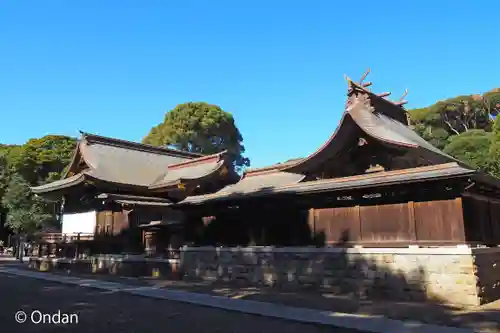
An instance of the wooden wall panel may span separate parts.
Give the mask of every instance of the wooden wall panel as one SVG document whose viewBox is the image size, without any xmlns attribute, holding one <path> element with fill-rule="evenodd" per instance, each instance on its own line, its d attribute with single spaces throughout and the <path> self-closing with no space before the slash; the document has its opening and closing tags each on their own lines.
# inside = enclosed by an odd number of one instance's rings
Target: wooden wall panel
<svg viewBox="0 0 500 333">
<path fill-rule="evenodd" d="M 104 211 L 104 234 L 108 235 L 112 235 L 113 233 L 113 212 L 111 211 Z"/>
<path fill-rule="evenodd" d="M 417 240 L 422 241 L 438 241 L 443 240 L 460 242 L 465 240 L 463 223 L 462 202 L 460 197 L 456 199 L 421 202 L 414 202 L 414 211 L 416 232 Z"/>
<path fill-rule="evenodd" d="M 492 236 L 493 240 L 496 245 L 500 244 L 500 201 L 492 200 L 490 200 L 489 203 L 490 220 L 492 231 Z"/>
<path fill-rule="evenodd" d="M 113 215 L 113 234 L 115 235 L 119 235 L 123 230 L 128 228 L 128 214 L 122 211 L 118 212 L 114 212 Z"/>
<path fill-rule="evenodd" d="M 499 244 L 499 240 L 500 232 L 498 224 L 498 216 L 499 214 L 497 201 L 492 200 L 482 195 L 472 194 L 468 194 L 463 196 L 463 206 L 465 227 L 466 239 L 470 242 L 477 242 L 486 245 L 490 245 Z"/>
<path fill-rule="evenodd" d="M 128 214 L 122 211 L 115 211 L 108 210 L 104 211 L 97 212 L 96 227 L 95 234 L 104 235 L 117 235 L 121 233 L 125 229 L 129 227 Z"/>
<path fill-rule="evenodd" d="M 491 224 L 489 204 L 489 200 L 486 197 L 478 199 L 474 199 L 475 213 L 476 222 L 481 234 L 481 242 L 484 244 L 491 244 L 494 242 L 493 237 L 493 232 Z"/>
<path fill-rule="evenodd" d="M 481 230 L 477 223 L 477 219 L 476 212 L 477 206 L 475 203 L 475 199 L 471 196 L 464 196 L 462 200 L 463 204 L 464 224 L 466 239 L 469 242 L 480 242 L 482 237 Z"/>
<path fill-rule="evenodd" d="M 316 210 L 314 227 L 315 226 L 315 234 L 324 233 L 326 243 L 353 242 L 360 240 L 360 229 L 359 206 L 354 207 L 344 207 L 320 209 Z"/>
<path fill-rule="evenodd" d="M 105 211 L 100 211 L 95 214 L 97 214 L 96 221 L 96 229 L 95 231 L 96 235 L 103 235 L 105 231 Z"/>
<path fill-rule="evenodd" d="M 314 234 L 315 230 L 316 212 L 318 211 L 315 209 L 309 209 L 308 212 L 308 216 L 307 220 L 310 231 Z"/>
<path fill-rule="evenodd" d="M 311 229 L 317 235 L 323 234 L 326 242 L 331 244 L 343 241 L 361 244 L 376 244 L 380 242 L 394 242 L 398 244 L 410 243 L 462 243 L 466 241 L 464 227 L 464 218 L 462 206 L 462 198 L 422 202 L 412 202 L 393 204 L 315 209 L 309 210 L 308 223 Z M 495 228 L 490 229 L 490 234 L 500 236 L 500 202 L 490 206 L 490 210 L 495 212 L 487 215 L 496 216 L 491 221 L 496 221 Z"/>
<path fill-rule="evenodd" d="M 402 241 L 406 240 L 411 241 L 415 241 L 415 233 L 413 216 L 413 212 L 410 212 L 410 206 L 406 203 L 392 204 L 368 206 L 364 206 L 360 207 L 361 228 L 361 238 L 363 242 L 368 241 L 386 241 L 391 240 L 398 241 Z"/>
</svg>

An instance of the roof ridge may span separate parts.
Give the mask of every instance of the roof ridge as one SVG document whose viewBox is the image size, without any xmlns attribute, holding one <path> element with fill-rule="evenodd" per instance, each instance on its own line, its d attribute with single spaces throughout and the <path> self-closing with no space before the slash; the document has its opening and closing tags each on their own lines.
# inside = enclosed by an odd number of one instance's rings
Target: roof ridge
<svg viewBox="0 0 500 333">
<path fill-rule="evenodd" d="M 410 124 L 409 115 L 404 105 L 408 103 L 405 99 L 408 93 L 408 89 L 406 89 L 404 93 L 398 101 L 393 101 L 385 98 L 392 94 L 390 92 L 386 92 L 377 94 L 367 88 L 373 84 L 370 82 L 363 82 L 366 77 L 370 72 L 369 68 L 358 82 L 355 82 L 346 75 L 344 76 L 348 83 L 348 103 L 354 94 L 354 96 L 361 94 L 365 95 L 370 101 L 375 108 L 375 104 L 380 103 L 377 107 L 377 112 L 385 115 L 402 123 L 408 127 Z M 395 108 L 399 109 L 397 112 Z"/>
<path fill-rule="evenodd" d="M 161 147 L 120 139 L 98 135 L 81 131 L 80 131 L 82 138 L 86 141 L 90 143 L 97 143 L 125 148 L 133 150 L 143 151 L 165 155 L 177 156 L 187 158 L 195 158 L 204 157 L 205 155 L 201 154 L 182 151 L 165 147 Z"/>
<path fill-rule="evenodd" d="M 191 166 L 192 164 L 196 164 L 201 162 L 205 162 L 218 158 L 220 159 L 222 155 L 226 154 L 228 150 L 224 150 L 224 151 L 217 153 L 209 155 L 207 155 L 195 158 L 185 161 L 169 165 L 168 164 L 167 171 L 169 170 L 181 168 L 187 166 Z"/>
<path fill-rule="evenodd" d="M 256 168 L 250 168 L 245 171 L 245 174 L 251 174 L 274 170 L 279 171 L 280 169 L 281 168 L 296 164 L 297 163 L 305 159 L 306 158 L 303 157 L 299 158 L 294 158 L 287 160 L 283 162 L 279 162 L 274 164 L 262 167 Z"/>
<path fill-rule="evenodd" d="M 392 101 L 384 98 L 392 94 L 391 92 L 387 92 L 379 94 L 374 94 L 368 87 L 372 86 L 372 82 L 363 82 L 371 71 L 369 67 L 367 71 L 366 71 L 358 82 L 355 82 L 346 75 L 345 74 L 345 78 L 348 82 L 349 88 L 349 94 L 352 88 L 374 96 L 384 100 L 394 105 L 402 108 L 406 111 L 403 106 L 408 103 L 404 99 L 408 93 L 408 89 L 406 89 L 402 97 L 397 101 Z"/>
</svg>

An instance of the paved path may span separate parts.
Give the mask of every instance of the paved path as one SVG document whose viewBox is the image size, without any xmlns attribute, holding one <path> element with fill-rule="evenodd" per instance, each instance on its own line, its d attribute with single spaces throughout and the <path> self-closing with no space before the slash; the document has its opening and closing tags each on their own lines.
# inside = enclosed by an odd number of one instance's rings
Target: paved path
<svg viewBox="0 0 500 333">
<path fill-rule="evenodd" d="M 121 283 L 78 278 L 79 277 L 64 276 L 23 270 L 10 267 L 2 267 L 0 272 L 37 279 L 59 282 L 72 285 L 95 288 L 113 293 L 139 295 L 151 298 L 170 300 L 228 310 L 271 317 L 293 320 L 301 322 L 318 323 L 329 325 L 329 331 L 336 332 L 394 332 L 403 333 L 410 332 L 429 333 L 433 332 L 442 333 L 459 333 L 472 332 L 472 330 L 461 329 L 438 326 L 404 322 L 383 318 L 352 315 L 307 309 L 296 308 L 275 304 L 244 300 L 235 300 L 222 297 L 171 290 L 160 289 L 152 287 L 145 287 L 126 285 Z M 227 316 L 237 316 L 242 315 L 234 313 L 230 315 L 225 312 Z M 351 329 L 358 329 L 358 331 L 337 328 L 344 327 Z M 262 332 L 258 326 L 255 331 Z M 197 305 L 194 309 L 202 309 Z M 192 309 L 194 314 L 199 311 Z M 263 332 L 268 331 L 264 328 Z M 221 310 L 209 309 L 215 311 Z"/>
<path fill-rule="evenodd" d="M 139 333 L 174 332 L 190 333 L 199 332 L 224 332 L 231 333 L 286 332 L 321 333 L 325 332 L 346 333 L 355 333 L 356 331 L 294 322 L 232 312 L 182 303 L 135 296 L 121 292 L 112 292 L 15 276 L 0 274 L 0 320 L 2 332 L 31 333 L 44 332 L 70 332 L 74 333 L 103 332 Z M 62 320 L 67 313 L 71 323 L 57 325 L 49 321 L 57 320 L 57 316 L 49 318 L 48 315 L 59 313 Z M 15 314 L 19 311 L 24 311 L 28 317 L 26 323 L 20 324 L 15 321 Z M 42 322 L 37 324 L 31 323 L 31 319 Z"/>
</svg>

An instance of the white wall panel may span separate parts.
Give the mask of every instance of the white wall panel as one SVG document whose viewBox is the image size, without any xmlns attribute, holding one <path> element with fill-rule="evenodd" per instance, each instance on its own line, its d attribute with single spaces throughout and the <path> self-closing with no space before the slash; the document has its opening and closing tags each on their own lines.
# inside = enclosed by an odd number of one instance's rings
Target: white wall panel
<svg viewBox="0 0 500 333">
<path fill-rule="evenodd" d="M 64 214 L 62 220 L 62 234 L 74 234 L 78 233 L 87 234 L 94 234 L 96 225 L 97 215 L 96 211 L 89 211 L 91 212 L 67 214 Z"/>
</svg>

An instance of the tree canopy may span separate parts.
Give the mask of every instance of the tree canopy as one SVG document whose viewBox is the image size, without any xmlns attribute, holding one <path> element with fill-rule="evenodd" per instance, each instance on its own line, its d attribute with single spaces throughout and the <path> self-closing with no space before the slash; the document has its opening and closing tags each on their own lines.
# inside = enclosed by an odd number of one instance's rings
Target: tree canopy
<svg viewBox="0 0 500 333">
<path fill-rule="evenodd" d="M 53 203 L 48 203 L 30 193 L 30 187 L 60 179 L 70 161 L 76 145 L 76 138 L 58 135 L 48 135 L 41 138 L 28 140 L 24 145 L 0 145 L 0 210 L 7 211 L 7 218 L 6 225 L 14 231 L 32 232 L 39 228 L 56 221 L 56 210 Z"/>
<path fill-rule="evenodd" d="M 16 232 L 22 232 L 31 233 L 43 226 L 54 221 L 54 214 L 50 210 L 47 203 L 40 198 L 31 193 L 29 185 L 20 174 L 15 174 L 11 177 L 4 195 L 2 199 L 2 204 L 7 212 L 7 217 L 6 226 Z"/>
<path fill-rule="evenodd" d="M 2 207 L 1 202 L 8 185 L 8 163 L 6 157 L 1 152 L 0 154 L 0 212 Z"/>
<path fill-rule="evenodd" d="M 493 133 L 477 129 L 475 129 L 450 137 L 448 143 L 444 148 L 444 152 L 462 161 L 467 162 L 472 166 L 479 169 L 488 170 L 490 163 L 490 149 Z"/>
<path fill-rule="evenodd" d="M 64 168 L 69 164 L 76 145 L 76 139 L 65 136 L 55 135 L 48 135 L 41 138 L 28 140 L 24 145 L 11 147 L 7 155 L 10 170 L 14 173 L 21 174 L 24 179 L 31 185 L 38 185 L 47 182 L 59 179 L 64 172 Z"/>
<path fill-rule="evenodd" d="M 227 150 L 233 157 L 235 166 L 238 168 L 249 166 L 250 162 L 248 158 L 242 157 L 245 150 L 243 143 L 243 138 L 235 123 L 233 116 L 216 105 L 209 104 L 204 102 L 187 102 L 189 103 L 180 104 L 166 114 L 163 122 L 152 128 L 148 135 L 143 139 L 143 143 L 159 146 L 169 146 L 180 150 L 197 153 L 207 154 L 211 154 Z"/>
<path fill-rule="evenodd" d="M 493 151 L 500 139 L 495 133 L 500 133 L 500 126 L 494 127 L 494 120 L 500 111 L 500 89 L 496 88 L 482 95 L 472 95 L 460 96 L 440 101 L 428 107 L 410 110 L 411 124 L 417 133 L 432 144 L 458 159 L 492 174 L 499 175 L 495 170 L 500 169 L 496 165 L 500 160 L 494 156 Z"/>
</svg>

